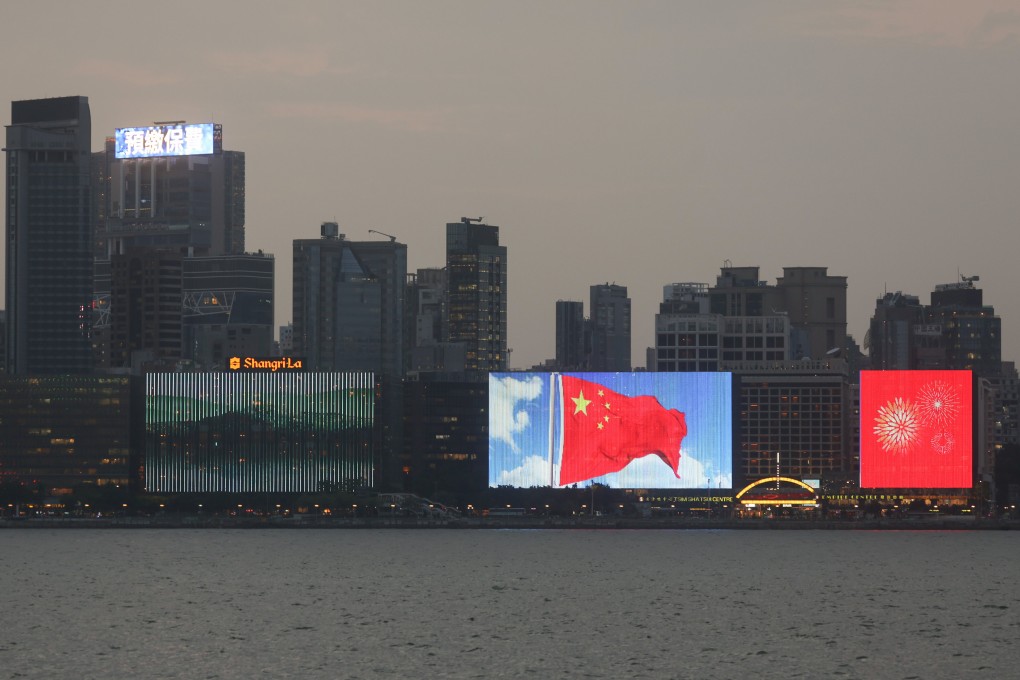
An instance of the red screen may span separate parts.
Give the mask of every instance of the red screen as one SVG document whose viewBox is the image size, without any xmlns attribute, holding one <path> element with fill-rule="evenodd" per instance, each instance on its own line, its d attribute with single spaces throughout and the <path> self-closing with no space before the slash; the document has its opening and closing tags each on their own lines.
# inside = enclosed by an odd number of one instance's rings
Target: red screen
<svg viewBox="0 0 1020 680">
<path fill-rule="evenodd" d="M 920 371 L 861 371 L 860 436 L 860 488 L 970 488 L 972 484 L 972 379 L 970 371 Z"/>
</svg>

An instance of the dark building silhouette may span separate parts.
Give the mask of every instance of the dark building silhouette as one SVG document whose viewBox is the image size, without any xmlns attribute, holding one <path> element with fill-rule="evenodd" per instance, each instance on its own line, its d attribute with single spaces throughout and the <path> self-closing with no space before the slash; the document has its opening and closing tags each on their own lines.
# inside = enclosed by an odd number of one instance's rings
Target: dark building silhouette
<svg viewBox="0 0 1020 680">
<path fill-rule="evenodd" d="M 368 371 L 401 379 L 403 372 L 403 321 L 406 272 L 406 245 L 394 242 L 353 242 L 340 233 L 336 223 L 328 222 L 322 225 L 320 239 L 299 239 L 294 241 L 293 294 L 293 348 L 295 354 L 304 358 L 312 370 L 349 371 Z"/>
<path fill-rule="evenodd" d="M 447 301 L 445 326 L 448 342 L 462 342 L 465 346 L 465 371 L 504 371 L 508 364 L 507 329 L 507 248 L 499 245 L 499 227 L 480 223 L 480 219 L 462 218 L 461 222 L 446 224 Z"/>
<path fill-rule="evenodd" d="M 217 145 L 206 154 L 116 158 L 114 138 L 107 138 L 105 151 L 93 153 L 92 172 L 96 182 L 94 196 L 97 203 L 94 212 L 96 256 L 102 258 L 136 247 L 174 248 L 195 255 L 239 254 L 245 252 L 245 152 L 221 150 L 221 127 L 217 125 Z"/>
<path fill-rule="evenodd" d="M 583 311 L 583 302 L 559 300 L 556 303 L 556 343 L 555 364 L 557 370 L 581 370 L 585 368 L 588 359 L 590 340 L 590 335 Z"/>
<path fill-rule="evenodd" d="M 788 317 L 791 337 L 788 353 L 791 359 L 825 359 L 831 352 L 841 350 L 846 344 L 846 277 L 828 275 L 826 267 L 784 267 L 775 287 L 760 279 L 758 267 L 741 267 L 723 266 L 715 287 L 709 289 L 709 312 L 726 316 L 773 316 L 781 314 Z"/>
<path fill-rule="evenodd" d="M 869 350 L 871 367 L 876 370 L 936 369 L 946 367 L 946 359 L 941 324 L 927 324 L 927 311 L 917 296 L 908 295 L 898 292 L 888 293 L 876 301 L 876 307 L 864 342 Z"/>
<path fill-rule="evenodd" d="M 183 284 L 183 259 L 179 252 L 141 249 L 133 253 L 113 256 L 110 262 L 111 285 L 110 296 L 110 317 L 109 368 L 131 368 L 133 357 L 152 366 L 168 361 L 170 368 L 182 358 L 183 328 L 182 314 Z M 145 358 L 139 357 L 135 353 L 145 353 Z"/>
<path fill-rule="evenodd" d="M 137 487 L 138 471 L 144 408 L 140 384 L 127 377 L 113 376 L 50 376 L 32 377 L 7 375 L 0 378 L 0 484 L 14 484 L 48 495 L 61 495 L 80 485 Z"/>
<path fill-rule="evenodd" d="M 0 310 L 0 373 L 6 372 L 7 338 L 7 329 L 6 310 Z"/>
<path fill-rule="evenodd" d="M 274 278 L 275 261 L 272 255 L 262 253 L 185 257 L 178 250 L 134 247 L 124 254 L 116 254 L 109 260 L 96 260 L 93 341 L 96 366 L 103 370 L 171 370 L 182 364 L 202 370 L 222 370 L 232 356 L 270 356 L 273 346 Z"/>
<path fill-rule="evenodd" d="M 89 333 L 93 273 L 91 227 L 92 223 L 90 178 L 91 132 L 90 110 L 87 97 L 75 96 L 11 102 L 11 123 L 6 130 L 6 292 L 8 372 L 18 374 L 79 374 L 91 371 L 91 348 Z"/>
<path fill-rule="evenodd" d="M 589 366 L 591 370 L 611 372 L 631 370 L 631 301 L 627 294 L 627 287 L 618 285 L 607 283 L 590 286 L 590 297 L 591 351 Z"/>
<path fill-rule="evenodd" d="M 960 370 L 973 370 L 979 377 L 999 375 L 1001 368 L 1001 319 L 995 315 L 994 307 L 983 305 L 983 290 L 974 286 L 972 279 L 958 283 L 937 285 L 931 295 L 927 318 L 928 323 L 941 326 L 946 358 L 946 368 Z"/>
<path fill-rule="evenodd" d="M 488 382 L 424 378 L 407 383 L 404 399 L 404 425 L 405 439 L 401 459 L 402 486 L 404 490 L 447 503 L 464 505 L 486 487 L 488 471 Z"/>
</svg>

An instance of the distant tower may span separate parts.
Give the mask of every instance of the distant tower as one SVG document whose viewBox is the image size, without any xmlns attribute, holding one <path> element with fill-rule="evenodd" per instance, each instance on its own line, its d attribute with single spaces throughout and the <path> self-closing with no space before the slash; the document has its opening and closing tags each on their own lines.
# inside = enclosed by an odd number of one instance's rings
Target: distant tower
<svg viewBox="0 0 1020 680">
<path fill-rule="evenodd" d="M 501 371 L 507 369 L 507 248 L 499 245 L 499 227 L 480 223 L 481 219 L 462 218 L 460 222 L 446 224 L 447 238 L 446 257 L 448 280 L 448 304 L 445 312 L 448 341 L 465 343 L 465 371 Z"/>
<path fill-rule="evenodd" d="M 586 326 L 583 311 L 583 301 L 575 301 L 557 300 L 556 305 L 556 351 L 555 358 L 557 370 L 580 370 L 584 368 L 586 363 Z"/>
<path fill-rule="evenodd" d="M 590 286 L 590 314 L 592 330 L 592 351 L 590 363 L 591 370 L 613 372 L 621 371 L 626 372 L 631 370 L 631 302 L 625 286 L 608 283 Z"/>
<path fill-rule="evenodd" d="M 354 242 L 346 239 L 335 222 L 322 223 L 320 239 L 300 239 L 294 241 L 293 294 L 293 353 L 305 359 L 311 369 L 323 371 L 368 371 L 400 380 L 403 374 L 403 304 L 406 274 L 406 245 L 395 241 Z"/>
<path fill-rule="evenodd" d="M 107 138 L 105 151 L 93 153 L 92 172 L 98 185 L 95 189 L 96 208 L 94 212 L 97 257 L 102 258 L 140 246 L 174 248 L 192 255 L 240 254 L 245 252 L 245 152 L 222 150 L 222 127 L 217 124 L 191 124 L 175 122 L 158 124 L 145 128 L 118 128 L 115 137 Z M 173 143 L 174 136 L 195 140 L 194 144 Z M 132 147 L 131 135 L 145 142 Z"/>
<path fill-rule="evenodd" d="M 896 291 L 876 300 L 876 305 L 865 340 L 870 354 L 871 368 L 878 370 L 909 370 L 923 368 L 944 368 L 944 352 L 941 348 L 941 330 L 934 327 L 930 333 L 925 331 L 924 319 L 925 311 L 917 296 L 909 295 Z M 921 346 L 924 340 L 928 340 L 928 347 Z"/>
<path fill-rule="evenodd" d="M 804 355 L 814 359 L 825 359 L 830 351 L 845 349 L 847 332 L 846 308 L 847 276 L 829 276 L 826 267 L 783 267 L 783 276 L 777 279 L 776 291 L 781 297 L 781 307 L 788 315 L 792 326 L 803 330 L 806 336 Z"/>
<path fill-rule="evenodd" d="M 109 355 L 97 357 L 97 364 L 106 358 L 109 366 L 116 368 L 130 368 L 139 363 L 156 365 L 160 362 L 171 362 L 166 368 L 173 369 L 173 363 L 181 359 L 183 351 L 182 299 L 183 265 L 181 253 L 148 249 L 139 249 L 129 254 L 113 256 L 110 265 L 110 294 Z"/>
<path fill-rule="evenodd" d="M 16 374 L 78 374 L 91 372 L 91 347 L 89 337 L 89 320 L 92 291 L 91 193 L 90 186 L 91 122 L 87 97 L 74 96 L 12 102 L 11 121 L 6 133 L 6 176 L 7 180 L 6 247 L 7 371 Z"/>
<path fill-rule="evenodd" d="M 957 370 L 973 370 L 979 377 L 998 376 L 1001 372 L 1001 319 L 995 315 L 994 307 L 983 305 L 983 290 L 974 286 L 975 277 L 964 277 L 962 282 L 937 285 L 931 295 L 927 315 L 927 323 L 940 325 L 946 356 L 946 368 Z"/>
</svg>

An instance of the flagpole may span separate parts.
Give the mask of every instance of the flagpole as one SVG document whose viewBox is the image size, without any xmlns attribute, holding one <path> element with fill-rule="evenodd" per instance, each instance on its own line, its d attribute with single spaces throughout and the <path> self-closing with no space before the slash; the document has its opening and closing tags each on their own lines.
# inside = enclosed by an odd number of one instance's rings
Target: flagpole
<svg viewBox="0 0 1020 680">
<path fill-rule="evenodd" d="M 554 428 L 556 412 L 555 407 L 555 401 L 557 389 L 559 384 L 558 373 L 551 373 L 551 384 L 549 402 L 549 423 L 548 430 L 550 473 L 550 487 L 556 487 L 554 468 Z"/>
</svg>

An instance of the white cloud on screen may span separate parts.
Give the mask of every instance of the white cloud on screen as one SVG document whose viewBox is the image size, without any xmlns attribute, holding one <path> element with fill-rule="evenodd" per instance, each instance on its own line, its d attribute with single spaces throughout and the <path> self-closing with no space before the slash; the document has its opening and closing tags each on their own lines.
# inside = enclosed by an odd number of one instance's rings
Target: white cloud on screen
<svg viewBox="0 0 1020 680">
<path fill-rule="evenodd" d="M 520 403 L 533 401 L 541 396 L 543 389 L 543 380 L 537 376 L 522 380 L 508 377 L 504 378 L 494 378 L 490 384 L 490 438 L 507 444 L 514 453 L 519 452 L 519 446 L 515 439 L 515 435 L 527 429 L 530 419 L 526 411 L 517 407 Z"/>
<path fill-rule="evenodd" d="M 730 473 L 717 473 L 710 477 L 701 461 L 688 450 L 681 449 L 679 472 L 680 478 L 676 477 L 670 467 L 653 453 L 634 460 L 619 472 L 604 479 L 612 486 L 639 486 L 649 488 L 719 488 L 731 488 L 732 478 Z"/>
<path fill-rule="evenodd" d="M 551 480 L 559 478 L 559 464 L 551 466 L 548 459 L 541 456 L 527 456 L 519 467 L 513 469 L 500 472 L 497 479 L 497 484 L 525 488 L 537 486 L 551 486 Z"/>
</svg>

